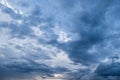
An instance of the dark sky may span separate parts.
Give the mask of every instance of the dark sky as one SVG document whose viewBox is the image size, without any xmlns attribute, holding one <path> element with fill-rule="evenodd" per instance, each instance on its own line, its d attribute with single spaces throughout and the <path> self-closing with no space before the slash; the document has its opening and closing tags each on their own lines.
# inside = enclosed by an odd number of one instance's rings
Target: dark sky
<svg viewBox="0 0 120 80">
<path fill-rule="evenodd" d="M 119 57 L 120 53 L 120 0 L 0 0 L 0 80 L 41 80 L 41 77 L 46 78 L 62 78 L 59 80 L 63 80 L 64 77 L 67 80 L 120 80 L 120 61 Z"/>
</svg>

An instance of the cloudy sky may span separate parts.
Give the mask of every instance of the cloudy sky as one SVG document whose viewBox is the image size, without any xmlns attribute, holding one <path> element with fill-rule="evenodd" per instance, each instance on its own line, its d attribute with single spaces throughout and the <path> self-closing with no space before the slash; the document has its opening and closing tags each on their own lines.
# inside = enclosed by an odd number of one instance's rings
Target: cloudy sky
<svg viewBox="0 0 120 80">
<path fill-rule="evenodd" d="M 43 80 L 40 78 L 57 78 L 68 80 L 120 80 L 120 61 L 119 57 L 120 53 L 120 0 L 0 0 L 0 80 Z"/>
</svg>

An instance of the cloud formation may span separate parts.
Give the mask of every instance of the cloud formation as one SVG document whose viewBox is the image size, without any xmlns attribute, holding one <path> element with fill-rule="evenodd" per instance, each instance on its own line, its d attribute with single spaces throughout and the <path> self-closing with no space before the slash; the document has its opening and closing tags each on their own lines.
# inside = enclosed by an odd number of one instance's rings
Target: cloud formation
<svg viewBox="0 0 120 80">
<path fill-rule="evenodd" d="M 108 79 L 115 80 L 119 80 L 120 73 L 119 72 L 120 63 L 119 59 L 114 63 L 107 61 L 109 57 L 117 53 L 119 55 L 120 50 L 119 47 L 119 34 L 120 34 L 119 30 L 120 20 L 119 12 L 120 6 L 119 7 L 120 0 L 33 0 L 35 1 L 29 0 L 22 1 L 20 0 L 0 0 L 0 17 L 1 15 L 0 22 L 0 71 L 3 73 L 0 73 L 0 77 L 2 80 L 6 80 L 9 78 L 13 79 L 18 80 L 22 78 L 25 79 L 34 80 L 43 77 L 47 78 L 48 77 L 57 78 L 55 77 L 61 76 L 66 79 L 71 80 L 110 80 Z"/>
</svg>

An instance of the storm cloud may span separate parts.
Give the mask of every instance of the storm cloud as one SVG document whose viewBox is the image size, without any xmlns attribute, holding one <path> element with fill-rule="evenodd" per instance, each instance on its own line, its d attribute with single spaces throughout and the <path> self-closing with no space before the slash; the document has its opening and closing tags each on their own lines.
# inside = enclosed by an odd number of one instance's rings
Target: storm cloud
<svg viewBox="0 0 120 80">
<path fill-rule="evenodd" d="M 1 15 L 0 22 L 0 79 L 3 80 L 9 80 L 7 79 L 16 80 L 22 79 L 29 80 L 39 80 L 42 78 L 59 78 L 69 80 L 120 80 L 120 63 L 119 59 L 120 47 L 120 38 L 119 34 L 120 26 L 119 28 L 120 22 L 120 14 L 119 16 L 120 10 L 120 0 L 33 0 L 23 0 L 25 1 L 17 0 L 0 0 L 0 17 Z M 113 56 L 117 54 L 117 58 Z"/>
</svg>

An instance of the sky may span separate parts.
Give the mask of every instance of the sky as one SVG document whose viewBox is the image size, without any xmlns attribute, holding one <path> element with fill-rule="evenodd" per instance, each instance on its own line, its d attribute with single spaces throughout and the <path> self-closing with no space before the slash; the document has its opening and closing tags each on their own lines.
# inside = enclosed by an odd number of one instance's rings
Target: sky
<svg viewBox="0 0 120 80">
<path fill-rule="evenodd" d="M 0 0 L 0 80 L 42 80 L 42 78 L 50 80 L 50 79 L 59 78 L 59 80 L 120 80 L 120 57 L 119 59 L 120 51 L 120 0 Z"/>
</svg>

